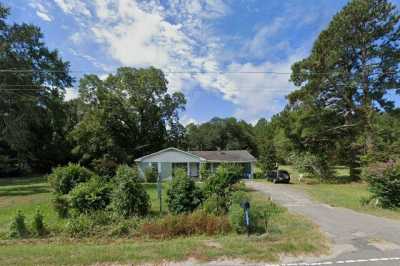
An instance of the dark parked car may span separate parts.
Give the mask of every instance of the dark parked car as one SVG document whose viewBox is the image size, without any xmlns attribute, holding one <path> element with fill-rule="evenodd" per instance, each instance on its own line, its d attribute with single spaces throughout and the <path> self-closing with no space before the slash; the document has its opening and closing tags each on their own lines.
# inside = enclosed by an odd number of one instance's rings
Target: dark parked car
<svg viewBox="0 0 400 266">
<path fill-rule="evenodd" d="M 290 183 L 290 175 L 287 171 L 283 170 L 278 170 L 278 175 L 276 170 L 275 170 L 268 172 L 265 177 L 268 180 L 274 183 Z"/>
</svg>

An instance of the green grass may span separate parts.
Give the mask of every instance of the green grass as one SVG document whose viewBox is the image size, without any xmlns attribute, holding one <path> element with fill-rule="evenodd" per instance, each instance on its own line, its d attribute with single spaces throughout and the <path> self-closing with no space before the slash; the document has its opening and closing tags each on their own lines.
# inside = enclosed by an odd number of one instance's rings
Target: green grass
<svg viewBox="0 0 400 266">
<path fill-rule="evenodd" d="M 315 200 L 331 205 L 331 206 L 348 208 L 353 210 L 381 217 L 396 219 L 400 219 L 400 210 L 384 209 L 368 205 L 362 205 L 361 203 L 363 198 L 368 198 L 372 195 L 368 190 L 366 182 L 355 182 L 347 183 L 349 172 L 347 168 L 339 166 L 335 168 L 336 174 L 336 179 L 334 179 L 334 183 L 321 183 L 314 179 L 307 178 L 300 183 L 298 179 L 299 174 L 294 167 L 285 165 L 287 166 L 281 166 L 280 169 L 288 170 L 292 178 L 291 182 L 296 185 L 292 186 L 301 189 L 307 193 Z"/>
<path fill-rule="evenodd" d="M 166 261 L 180 261 L 192 258 L 202 261 L 206 261 L 224 257 L 258 261 L 277 261 L 282 253 L 293 255 L 308 253 L 320 254 L 328 249 L 325 240 L 316 227 L 309 221 L 302 217 L 290 214 L 285 210 L 273 223 L 274 229 L 271 233 L 261 236 L 254 235 L 249 237 L 233 233 L 214 237 L 197 236 L 167 240 L 156 240 L 134 237 L 116 238 L 98 237 L 94 238 L 74 239 L 68 238 L 63 235 L 53 234 L 43 239 L 35 239 L 11 240 L 3 238 L 0 242 L 0 265 L 85 265 L 99 263 L 142 263 L 146 262 L 159 263 Z M 48 186 L 43 178 L 36 178 L 29 180 L 0 180 L 0 231 L 5 238 L 10 221 L 18 209 L 22 210 L 29 224 L 37 207 L 40 208 L 45 217 L 45 223 L 53 230 L 60 229 L 65 226 L 66 220 L 58 219 L 51 205 L 51 194 Z M 152 213 L 158 214 L 159 206 L 157 195 L 157 189 L 155 184 L 144 184 L 152 203 Z M 249 192 L 254 201 L 265 202 L 266 198 L 256 192 Z M 168 184 L 163 184 L 164 211 L 168 210 L 165 201 Z"/>
</svg>

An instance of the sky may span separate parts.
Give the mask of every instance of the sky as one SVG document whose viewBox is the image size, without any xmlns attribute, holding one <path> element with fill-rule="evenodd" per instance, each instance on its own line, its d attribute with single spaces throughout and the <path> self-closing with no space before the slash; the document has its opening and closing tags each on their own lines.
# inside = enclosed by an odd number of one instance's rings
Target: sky
<svg viewBox="0 0 400 266">
<path fill-rule="evenodd" d="M 76 87 L 82 74 L 96 74 L 103 77 L 121 66 L 143 67 L 154 66 L 163 70 L 168 80 L 170 92 L 180 91 L 185 94 L 187 101 L 186 109 L 181 115 L 181 120 L 184 124 L 205 122 L 214 117 L 227 117 L 232 116 L 253 123 L 262 118 L 268 118 L 282 110 L 286 103 L 285 96 L 296 88 L 289 82 L 290 65 L 308 55 L 317 36 L 328 24 L 331 19 L 347 2 L 346 0 L 0 0 L 3 3 L 11 8 L 10 22 L 25 22 L 35 24 L 43 30 L 45 41 L 49 48 L 59 50 L 63 59 L 70 62 L 72 74 L 76 79 L 75 87 L 67 89 L 66 99 L 77 97 Z M 396 5 L 400 7 L 400 0 L 392 0 Z M 262 73 L 258 72 L 277 72 L 281 74 Z"/>
</svg>

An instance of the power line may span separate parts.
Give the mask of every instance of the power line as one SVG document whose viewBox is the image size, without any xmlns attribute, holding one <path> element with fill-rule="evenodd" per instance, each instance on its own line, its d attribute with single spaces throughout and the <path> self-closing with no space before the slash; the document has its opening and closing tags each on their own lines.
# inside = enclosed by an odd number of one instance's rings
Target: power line
<svg viewBox="0 0 400 266">
<path fill-rule="evenodd" d="M 265 74 L 286 75 L 290 75 L 293 73 L 291 72 L 267 71 L 167 71 L 161 71 L 167 74 Z M 64 70 L 42 69 L 38 70 L 32 69 L 0 69 L 0 73 L 104 73 L 108 71 L 92 70 Z M 305 74 L 313 75 L 317 75 L 332 74 L 332 72 L 306 72 Z M 390 74 L 395 74 L 399 71 L 385 71 L 381 73 Z"/>
</svg>

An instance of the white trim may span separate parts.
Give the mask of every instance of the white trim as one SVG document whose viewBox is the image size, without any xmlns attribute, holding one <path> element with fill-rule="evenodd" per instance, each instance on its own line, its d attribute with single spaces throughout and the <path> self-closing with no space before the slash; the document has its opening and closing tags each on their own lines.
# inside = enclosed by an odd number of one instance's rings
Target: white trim
<svg viewBox="0 0 400 266">
<path fill-rule="evenodd" d="M 206 160 L 206 162 L 215 163 L 248 163 L 257 162 L 256 158 L 255 160 L 243 161 L 236 161 L 220 160 Z"/>
<path fill-rule="evenodd" d="M 202 161 L 207 161 L 206 159 L 194 154 L 172 147 L 170 147 L 156 152 L 154 153 L 149 154 L 136 159 L 135 158 L 135 162 L 140 162 L 144 159 L 152 156 L 157 155 L 169 150 L 173 150 L 179 152 L 181 152 L 194 158 L 197 158 L 201 160 Z"/>
</svg>

